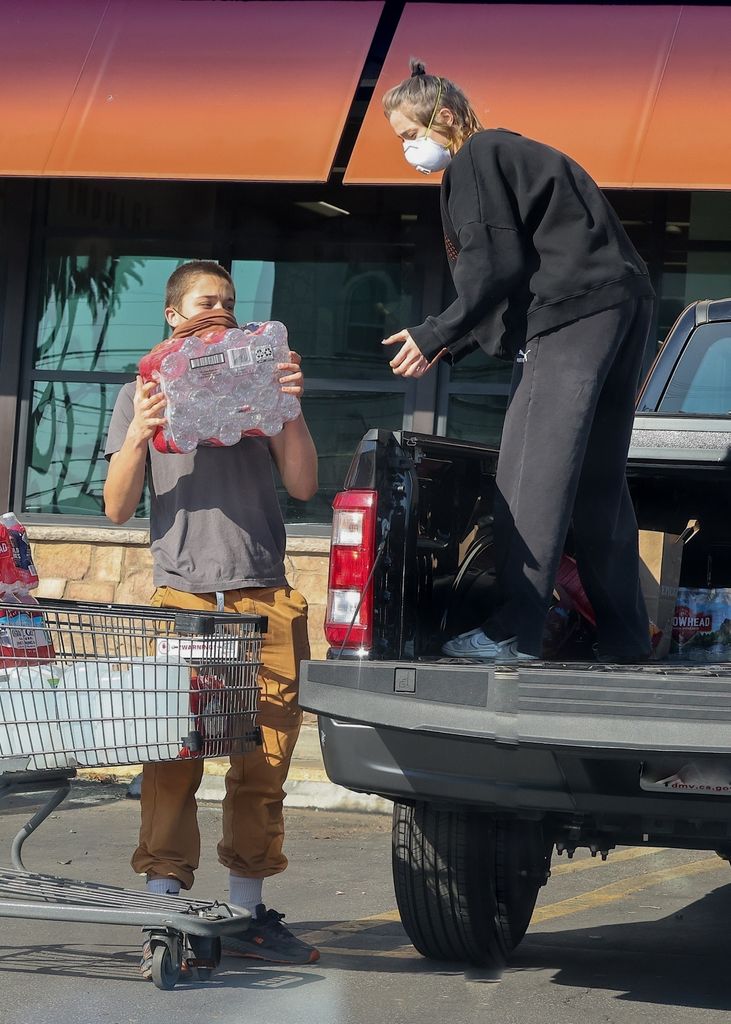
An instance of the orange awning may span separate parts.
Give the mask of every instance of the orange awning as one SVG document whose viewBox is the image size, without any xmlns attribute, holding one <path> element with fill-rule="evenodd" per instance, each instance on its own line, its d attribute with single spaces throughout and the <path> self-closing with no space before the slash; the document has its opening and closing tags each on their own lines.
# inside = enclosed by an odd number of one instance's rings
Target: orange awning
<svg viewBox="0 0 731 1024">
<path fill-rule="evenodd" d="M 424 60 L 428 71 L 446 76 L 464 87 L 485 126 L 506 127 L 559 148 L 580 162 L 602 186 L 680 189 L 731 189 L 731 9 L 727 7 L 458 4 L 407 3 L 344 178 L 349 183 L 435 183 L 442 175 L 421 176 L 405 163 L 398 140 L 393 136 L 382 113 L 381 98 L 386 89 L 407 76 L 410 55 Z"/>
<path fill-rule="evenodd" d="M 73 176 L 231 180 L 326 181 L 382 8 L 383 2 L 219 2 L 195 0 L 0 0 L 0 175 Z"/>
</svg>

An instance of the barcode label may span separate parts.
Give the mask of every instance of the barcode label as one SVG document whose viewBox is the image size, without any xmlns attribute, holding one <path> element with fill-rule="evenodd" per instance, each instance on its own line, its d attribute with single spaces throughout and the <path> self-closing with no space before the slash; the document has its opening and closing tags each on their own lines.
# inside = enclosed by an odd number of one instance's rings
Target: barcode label
<svg viewBox="0 0 731 1024">
<path fill-rule="evenodd" d="M 240 348 L 236 349 L 229 349 L 227 353 L 230 368 L 235 371 L 253 365 L 253 356 L 250 348 Z"/>
<path fill-rule="evenodd" d="M 223 353 L 215 353 L 210 355 L 194 358 L 190 360 L 190 368 L 195 369 L 204 368 L 225 363 L 225 358 Z"/>
</svg>

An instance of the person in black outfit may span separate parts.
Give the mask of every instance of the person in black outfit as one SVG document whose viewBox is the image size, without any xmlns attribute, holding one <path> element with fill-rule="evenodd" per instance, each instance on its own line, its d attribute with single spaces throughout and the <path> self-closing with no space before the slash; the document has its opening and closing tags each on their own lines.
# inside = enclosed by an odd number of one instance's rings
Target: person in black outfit
<svg viewBox="0 0 731 1024">
<path fill-rule="evenodd" d="M 384 95 L 384 109 L 393 131 L 403 140 L 405 159 L 423 173 L 445 169 L 441 190 L 441 210 L 446 248 L 457 297 L 445 311 L 384 340 L 385 345 L 402 345 L 390 365 L 397 376 L 420 377 L 443 358 L 453 363 L 479 347 L 489 355 L 513 360 L 514 369 L 498 464 L 494 525 L 500 604 L 483 627 L 453 638 L 441 648 L 445 655 L 495 661 L 540 657 L 544 624 L 562 551 L 571 524 L 580 576 L 597 618 L 599 660 L 628 662 L 646 660 L 650 653 L 649 622 L 640 589 L 637 524 L 624 475 L 641 364 L 652 318 L 654 295 L 646 268 L 601 190 L 582 167 L 559 150 L 504 129 L 483 129 L 463 92 L 449 80 L 426 73 L 423 65 L 412 60 L 412 76 Z"/>
</svg>

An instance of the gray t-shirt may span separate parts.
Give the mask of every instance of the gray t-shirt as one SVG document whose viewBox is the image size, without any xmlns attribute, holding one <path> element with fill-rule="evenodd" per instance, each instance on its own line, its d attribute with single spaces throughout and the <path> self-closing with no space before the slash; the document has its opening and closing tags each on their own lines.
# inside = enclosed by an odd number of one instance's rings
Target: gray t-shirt
<svg viewBox="0 0 731 1024">
<path fill-rule="evenodd" d="M 274 485 L 273 469 L 268 440 L 262 437 L 245 437 L 233 447 L 202 446 L 190 454 L 162 454 L 149 445 L 147 470 L 151 497 L 150 529 L 154 584 L 195 594 L 258 586 L 269 587 L 286 585 L 284 561 L 286 535 Z M 134 383 L 128 383 L 121 388 L 112 415 L 105 450 L 108 459 L 121 448 L 133 417 Z"/>
</svg>

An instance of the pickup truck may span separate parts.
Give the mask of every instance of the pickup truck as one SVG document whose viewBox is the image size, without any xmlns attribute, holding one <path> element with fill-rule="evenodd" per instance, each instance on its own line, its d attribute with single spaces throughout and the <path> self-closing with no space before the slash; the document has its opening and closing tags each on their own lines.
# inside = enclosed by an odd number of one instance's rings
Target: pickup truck
<svg viewBox="0 0 731 1024">
<path fill-rule="evenodd" d="M 664 662 L 615 666 L 595 662 L 589 646 L 580 658 L 491 666 L 441 657 L 442 640 L 482 622 L 494 587 L 490 529 L 497 450 L 437 436 L 373 429 L 360 442 L 334 509 L 326 633 L 330 647 L 327 660 L 305 662 L 301 671 L 301 704 L 317 714 L 325 767 L 331 780 L 355 791 L 378 794 L 393 801 L 393 880 L 402 923 L 416 948 L 426 957 L 500 967 L 527 930 L 540 886 L 548 882 L 552 855 L 587 847 L 604 858 L 618 845 L 710 850 L 731 858 L 731 807 L 726 787 L 654 788 L 645 781 L 667 778 L 692 763 L 696 778 L 714 779 L 731 768 L 731 666 Z M 641 528 L 681 533 L 690 516 L 701 521 L 701 532 L 686 549 L 680 585 L 731 585 L 731 299 L 695 302 L 682 312 L 663 345 L 640 391 L 627 475 Z"/>
</svg>

